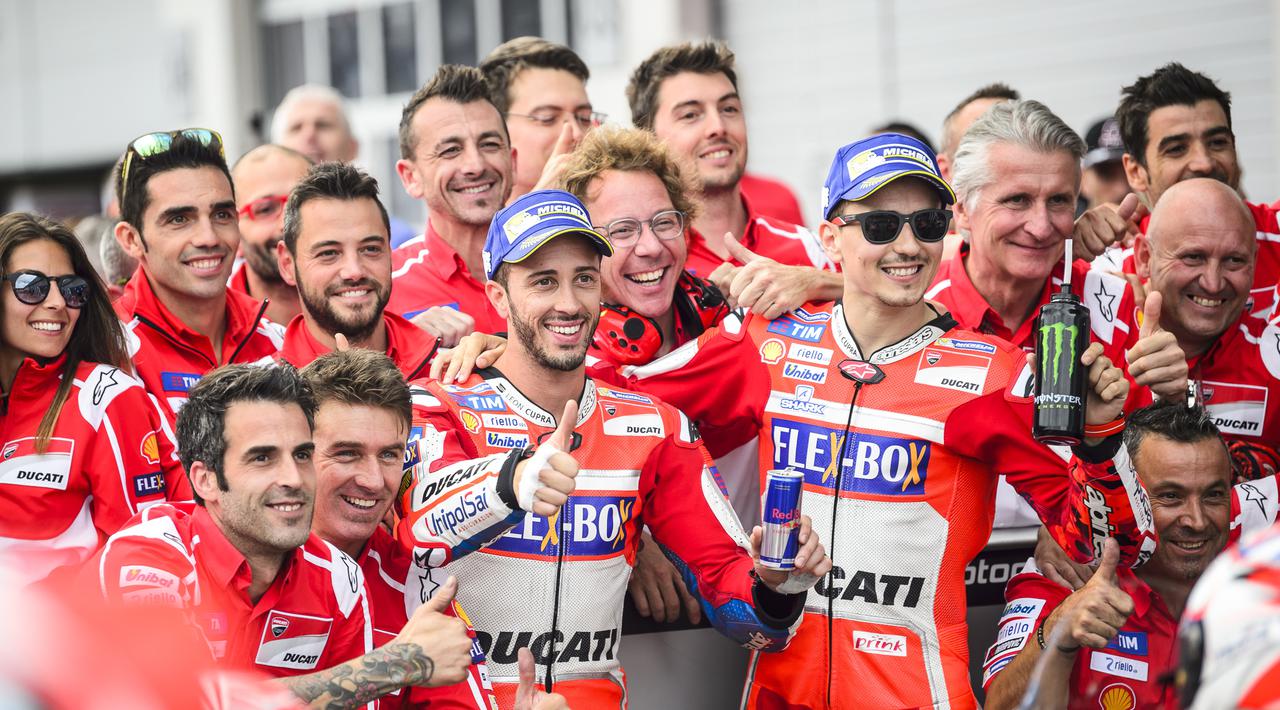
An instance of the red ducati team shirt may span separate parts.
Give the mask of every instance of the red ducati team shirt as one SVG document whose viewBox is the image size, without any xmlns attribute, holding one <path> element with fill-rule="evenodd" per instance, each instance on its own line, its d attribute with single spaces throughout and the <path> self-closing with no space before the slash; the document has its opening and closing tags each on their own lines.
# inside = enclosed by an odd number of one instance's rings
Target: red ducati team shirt
<svg viewBox="0 0 1280 710">
<path fill-rule="evenodd" d="M 1173 618 L 1160 596 L 1130 570 L 1121 568 L 1116 571 L 1121 589 L 1133 599 L 1135 610 L 1105 649 L 1080 648 L 1070 679 L 1068 707 L 1074 710 L 1094 710 L 1101 708 L 1176 709 L 1180 707 L 1175 686 L 1171 683 L 1161 683 L 1161 678 L 1177 667 L 1177 642 L 1178 620 Z M 1038 572 L 1032 559 L 1023 571 L 1009 581 L 1006 590 L 1006 602 L 995 644 L 989 649 L 984 662 L 983 687 L 988 689 L 994 677 L 1029 643 L 1036 644 L 1035 631 L 1072 591 L 1052 582 Z"/>
<path fill-rule="evenodd" d="M 834 265 L 825 254 L 817 237 L 803 227 L 759 214 L 744 194 L 742 199 L 747 215 L 745 232 L 737 238 L 743 245 L 755 253 L 786 265 L 809 266 L 825 270 L 834 270 Z M 707 246 L 707 238 L 722 240 L 724 235 L 703 235 L 690 225 L 687 229 L 688 253 L 685 265 L 686 270 L 701 278 L 705 279 L 724 261 Z M 742 266 L 735 260 L 733 265 Z"/>
<path fill-rule="evenodd" d="M 266 304 L 229 288 L 226 295 L 226 329 L 219 353 L 215 353 L 210 339 L 188 327 L 161 302 L 155 293 L 144 270 L 140 266 L 114 306 L 125 326 L 126 338 L 136 374 L 150 393 L 160 400 L 170 420 L 187 399 L 187 393 L 203 375 L 221 365 L 237 363 L 252 363 L 274 355 L 283 343 L 283 328 L 263 318 Z"/>
<path fill-rule="evenodd" d="M 247 296 L 252 296 L 250 290 L 247 276 L 248 266 L 247 261 L 241 259 L 236 265 L 230 278 L 227 283 L 228 289 L 237 291 Z"/>
<path fill-rule="evenodd" d="M 771 178 L 746 172 L 739 182 L 740 190 L 756 207 L 760 214 L 780 221 L 801 226 L 805 225 L 803 214 L 797 197 L 787 185 Z"/>
<path fill-rule="evenodd" d="M 165 500 L 166 495 L 190 499 L 190 488 L 156 402 L 134 378 L 112 366 L 82 362 L 74 374 L 74 383 L 43 453 L 36 448 L 36 435 L 42 420 L 52 403 L 65 367 L 64 357 L 43 365 L 29 358 L 23 361 L 10 388 L 0 426 L 0 557 L 6 561 L 5 567 L 19 584 L 39 581 L 58 568 L 78 564 L 91 556 L 106 540 L 140 510 Z"/>
<path fill-rule="evenodd" d="M 436 306 L 451 307 L 473 317 L 477 332 L 488 333 L 504 332 L 507 324 L 492 307 L 485 292 L 483 278 L 478 279 L 470 273 L 464 260 L 436 231 L 429 221 L 426 233 L 406 242 L 393 251 L 393 269 L 392 292 L 386 311 L 408 318 Z"/>
<path fill-rule="evenodd" d="M 387 355 L 396 363 L 406 380 L 426 376 L 430 361 L 436 349 L 436 339 L 404 318 L 389 312 L 384 312 L 383 317 L 388 339 Z M 314 338 L 307 328 L 303 315 L 298 315 L 290 323 L 285 333 L 283 346 L 277 354 L 277 358 L 288 362 L 300 369 L 331 350 Z"/>
<path fill-rule="evenodd" d="M 247 596 L 252 574 L 242 553 L 228 540 L 205 508 L 191 504 L 162 504 L 143 511 L 109 539 L 103 549 L 82 570 L 83 578 L 110 603 L 175 609 L 184 614 L 191 626 L 203 634 L 216 661 L 229 668 L 253 669 L 277 677 L 303 675 L 337 665 L 372 650 L 372 632 L 361 569 L 351 558 L 314 535 L 290 554 L 272 584 L 256 603 Z"/>
<path fill-rule="evenodd" d="M 410 613 L 429 598 L 435 586 L 424 583 L 430 570 L 414 563 L 413 556 L 382 528 L 378 527 L 357 561 L 363 572 L 372 621 L 374 647 L 381 647 L 394 639 L 406 624 Z M 385 696 L 377 701 L 379 708 L 429 708 L 433 710 L 496 710 L 497 706 L 489 679 L 484 655 L 469 619 L 455 600 L 445 613 L 461 618 L 467 623 L 472 642 L 472 661 L 466 681 L 448 686 L 434 688 L 414 687 Z"/>
</svg>

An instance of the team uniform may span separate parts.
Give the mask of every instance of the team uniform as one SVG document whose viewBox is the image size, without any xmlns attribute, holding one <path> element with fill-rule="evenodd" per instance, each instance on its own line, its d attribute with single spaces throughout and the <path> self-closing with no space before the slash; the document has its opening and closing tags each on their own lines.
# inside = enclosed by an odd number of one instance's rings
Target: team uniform
<svg viewBox="0 0 1280 710">
<path fill-rule="evenodd" d="M 625 683 L 618 656 L 624 595 L 643 525 L 680 572 L 689 590 L 700 597 L 704 615 L 726 636 L 748 647 L 774 651 L 786 645 L 800 616 L 803 596 L 777 594 L 754 578 L 748 543 L 730 508 L 717 475 L 689 421 L 676 410 L 648 396 L 585 382 L 573 439 L 573 455 L 580 465 L 575 492 L 552 521 L 519 509 L 511 483 L 522 450 L 535 446 L 556 427 L 554 417 L 528 400 L 500 373 L 490 368 L 450 387 L 426 380 L 415 388 L 415 419 L 409 454 L 414 484 L 403 493 L 405 513 L 398 535 L 430 569 L 428 576 L 437 585 L 450 573 L 460 578 L 459 599 L 474 621 L 502 706 L 510 706 L 517 683 L 517 648 L 529 646 L 539 665 L 538 679 L 549 677 L 574 708 L 625 708 Z"/>
<path fill-rule="evenodd" d="M 1250 327 L 1256 321 L 1247 312 L 1239 317 L 1204 354 L 1187 359 L 1189 380 L 1194 389 L 1196 401 L 1202 404 L 1227 441 L 1233 456 L 1237 481 L 1255 479 L 1280 472 L 1280 321 L 1273 318 L 1256 338 Z M 1139 404 L 1150 404 L 1151 393 L 1143 388 Z"/>
<path fill-rule="evenodd" d="M 425 234 L 408 241 L 393 251 L 393 275 L 391 296 L 387 308 L 388 312 L 410 318 L 432 307 L 441 306 L 454 308 L 472 317 L 477 332 L 490 333 L 506 331 L 506 322 L 492 307 L 485 292 L 484 281 L 471 274 L 464 260 L 435 230 L 429 221 Z"/>
<path fill-rule="evenodd" d="M 1116 570 L 1120 588 L 1133 599 L 1135 610 L 1105 649 L 1081 648 L 1070 676 L 1069 708 L 1080 710 L 1100 708 L 1180 708 L 1175 685 L 1164 680 L 1178 665 L 1178 619 L 1171 614 L 1161 597 L 1129 569 Z M 983 687 L 987 690 L 998 674 L 1030 643 L 1035 643 L 1036 631 L 1072 592 L 1041 575 L 1032 557 L 1023 569 L 1006 584 L 1006 602 L 995 641 L 984 658 Z M 1232 493 L 1229 543 L 1274 524 L 1277 513 L 1277 487 L 1274 475 L 1234 486 Z"/>
<path fill-rule="evenodd" d="M 835 270 L 834 265 L 826 255 L 817 237 L 803 227 L 759 214 L 744 195 L 742 199 L 747 217 L 745 230 L 742 235 L 735 235 L 745 247 L 757 254 L 787 265 L 809 266 L 826 270 Z M 687 229 L 688 249 L 685 269 L 700 278 L 705 279 L 725 260 L 716 255 L 707 245 L 708 236 L 702 234 L 691 226 Z M 709 235 L 721 244 L 723 235 Z M 742 266 L 735 260 L 730 261 L 736 266 Z"/>
<path fill-rule="evenodd" d="M 759 437 L 759 470 L 790 469 L 804 473 L 803 509 L 828 546 L 835 568 L 808 593 L 805 623 L 786 652 L 753 656 L 744 701 L 751 708 L 883 707 L 975 708 L 968 678 L 964 569 L 990 538 L 997 473 L 1003 473 L 1045 521 L 1052 535 L 1079 559 L 1092 559 L 1107 535 L 1118 538 L 1126 565 L 1147 557 L 1154 548 L 1150 509 L 1136 479 L 1104 463 L 1064 460 L 1030 438 L 1030 371 L 1020 350 L 999 339 L 961 329 L 944 314 L 897 343 L 863 356 L 848 329 L 841 304 L 809 304 L 773 321 L 734 314 L 695 341 L 648 365 L 622 370 L 634 386 L 674 400 L 698 423 L 713 455 L 742 445 L 747 438 Z"/>
<path fill-rule="evenodd" d="M 237 291 L 247 296 L 254 296 L 250 291 L 247 273 L 249 268 L 247 261 L 242 258 L 237 258 L 232 274 L 227 283 L 228 289 Z"/>
<path fill-rule="evenodd" d="M 407 623 L 409 615 L 430 596 L 424 583 L 425 569 L 415 564 L 412 555 L 380 526 L 375 531 L 357 561 L 363 572 L 367 599 L 371 613 L 374 647 L 381 647 L 395 638 Z M 472 629 L 472 661 L 467 680 L 453 685 L 435 688 L 413 687 L 397 691 L 378 700 L 378 708 L 430 708 L 434 710 L 497 710 L 483 653 Z M 461 618 L 470 625 L 469 619 L 455 600 L 445 613 Z"/>
<path fill-rule="evenodd" d="M 203 507 L 192 504 L 164 504 L 146 509 L 110 538 L 97 556 L 83 570 L 84 579 L 98 589 L 108 602 L 177 609 L 205 639 L 215 660 L 225 667 L 251 669 L 276 677 L 303 675 L 328 668 L 360 656 L 372 649 L 372 633 L 361 568 L 348 556 L 314 535 L 289 555 L 275 579 L 256 603 L 247 596 L 252 577 L 248 564 Z"/>
<path fill-rule="evenodd" d="M 437 348 L 436 339 L 407 320 L 390 312 L 386 312 L 382 315 L 388 340 L 387 354 L 408 381 L 425 375 Z M 332 351 L 314 338 L 308 329 L 303 315 L 298 315 L 290 323 L 285 333 L 283 345 L 275 357 L 299 368 L 304 367 L 320 356 Z"/>
<path fill-rule="evenodd" d="M 805 223 L 798 199 L 788 186 L 781 182 L 767 177 L 745 172 L 739 182 L 740 191 L 751 201 L 761 215 L 803 227 Z"/>
<path fill-rule="evenodd" d="M 210 339 L 191 329 L 165 307 L 155 293 L 144 270 L 140 267 L 114 305 L 125 326 L 126 338 L 136 374 L 150 393 L 160 400 L 168 417 L 172 418 L 186 401 L 188 392 L 203 375 L 221 365 L 255 362 L 274 355 L 283 344 L 283 328 L 263 318 L 267 305 L 232 289 L 226 291 L 226 325 L 220 352 L 215 353 Z"/>
<path fill-rule="evenodd" d="M 89 558 L 105 541 L 139 511 L 164 500 L 170 491 L 175 497 L 190 497 L 190 489 L 174 451 L 171 435 L 163 426 L 163 417 L 140 383 L 113 366 L 81 362 L 46 449 L 38 450 L 36 436 L 42 418 L 50 408 L 65 366 L 64 357 L 42 365 L 29 358 L 23 361 L 9 390 L 0 424 L 0 556 L 6 560 L 5 569 L 20 584 L 39 582 L 60 568 L 74 566 Z"/>
</svg>

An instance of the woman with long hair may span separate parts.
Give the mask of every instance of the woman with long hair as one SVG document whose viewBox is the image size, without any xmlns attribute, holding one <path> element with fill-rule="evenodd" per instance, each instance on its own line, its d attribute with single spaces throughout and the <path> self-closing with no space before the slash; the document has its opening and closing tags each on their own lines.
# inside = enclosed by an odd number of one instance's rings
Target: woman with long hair
<svg viewBox="0 0 1280 710">
<path fill-rule="evenodd" d="M 35 214 L 11 213 L 0 217 L 0 450 L 0 567 L 20 582 L 36 582 L 61 567 L 82 562 L 143 506 L 166 499 L 166 493 L 186 490 L 186 482 L 165 479 L 183 475 L 157 404 L 130 372 L 122 328 L 110 304 L 107 291 L 71 230 Z"/>
</svg>

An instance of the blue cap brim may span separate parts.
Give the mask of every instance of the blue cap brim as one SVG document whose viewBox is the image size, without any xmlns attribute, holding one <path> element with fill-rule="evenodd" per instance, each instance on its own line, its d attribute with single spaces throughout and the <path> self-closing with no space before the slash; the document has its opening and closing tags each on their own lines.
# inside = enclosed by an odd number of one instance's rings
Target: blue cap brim
<svg viewBox="0 0 1280 710">
<path fill-rule="evenodd" d="M 613 255 L 613 249 L 610 243 L 597 232 L 579 227 L 552 227 L 544 231 L 527 236 L 521 240 L 518 246 L 510 251 L 502 258 L 500 263 L 519 263 L 526 259 L 553 239 L 565 235 L 576 234 L 588 239 L 600 254 L 605 257 Z"/>
</svg>

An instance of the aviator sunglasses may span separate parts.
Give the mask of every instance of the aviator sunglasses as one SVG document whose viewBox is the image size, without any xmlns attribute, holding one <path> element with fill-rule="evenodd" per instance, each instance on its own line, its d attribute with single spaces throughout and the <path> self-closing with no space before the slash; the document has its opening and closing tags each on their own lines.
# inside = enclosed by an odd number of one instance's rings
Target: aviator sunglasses
<svg viewBox="0 0 1280 710">
<path fill-rule="evenodd" d="M 922 242 L 938 242 L 946 236 L 951 217 L 951 210 L 943 208 L 931 208 L 919 210 L 910 214 L 905 214 L 894 211 L 880 210 L 857 214 L 839 215 L 832 218 L 831 222 L 839 226 L 846 226 L 856 223 L 860 225 L 864 237 L 870 244 L 881 245 L 888 244 L 896 240 L 904 223 L 910 223 L 917 238 Z"/>
<path fill-rule="evenodd" d="M 127 191 L 130 169 L 134 158 L 146 159 L 169 151 L 172 147 L 174 138 L 181 137 L 197 142 L 206 147 L 215 148 L 225 161 L 225 154 L 222 139 L 219 133 L 210 129 L 198 128 L 188 128 L 179 130 L 148 133 L 136 138 L 129 144 L 121 172 L 121 183 Z"/>
</svg>

